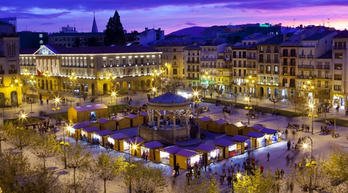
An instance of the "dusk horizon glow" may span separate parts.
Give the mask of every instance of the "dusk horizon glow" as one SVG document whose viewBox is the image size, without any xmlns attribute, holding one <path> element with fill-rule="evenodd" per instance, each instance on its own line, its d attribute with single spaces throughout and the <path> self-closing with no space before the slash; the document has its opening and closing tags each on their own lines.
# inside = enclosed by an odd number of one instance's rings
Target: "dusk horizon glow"
<svg viewBox="0 0 348 193">
<path fill-rule="evenodd" d="M 229 1 L 225 0 L 218 0 L 213 3 L 206 0 L 198 0 L 186 1 L 180 0 L 164 2 L 160 2 L 152 0 L 146 1 L 133 1 L 132 3 L 122 0 L 106 0 L 101 3 L 97 1 L 89 0 L 80 1 L 54 0 L 49 3 L 41 0 L 33 1 L 15 0 L 17 1 L 7 1 L 1 3 L 0 12 L 1 18 L 10 17 L 17 17 L 17 31 L 50 32 L 59 32 L 63 26 L 75 26 L 78 32 L 91 32 L 93 17 L 93 12 L 95 12 L 96 21 L 100 32 L 105 29 L 109 18 L 113 16 L 115 9 L 119 12 L 124 29 L 128 32 L 136 30 L 140 32 L 147 28 L 160 28 L 165 30 L 165 34 L 187 27 L 198 26 L 207 27 L 215 25 L 234 25 L 250 23 L 268 23 L 275 24 L 282 23 L 283 26 L 316 25 L 323 25 L 333 27 L 342 30 L 348 28 L 348 12 L 346 12 L 348 5 L 348 1 L 336 0 L 320 0 L 313 2 L 304 2 L 300 0 L 296 0 L 286 3 L 282 1 L 272 0 L 265 0 L 261 1 L 255 0 L 244 1 L 238 0 Z"/>
</svg>

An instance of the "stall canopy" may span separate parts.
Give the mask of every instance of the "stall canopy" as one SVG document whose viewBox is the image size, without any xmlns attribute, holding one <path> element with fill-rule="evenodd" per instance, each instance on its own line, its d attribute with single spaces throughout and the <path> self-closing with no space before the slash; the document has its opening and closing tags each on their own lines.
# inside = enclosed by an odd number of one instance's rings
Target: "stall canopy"
<svg viewBox="0 0 348 193">
<path fill-rule="evenodd" d="M 97 122 L 102 123 L 107 123 L 105 122 L 109 121 L 109 119 L 103 118 L 99 119 L 98 118 Z"/>
<path fill-rule="evenodd" d="M 175 154 L 183 157 L 189 158 L 197 154 L 197 152 L 185 149 L 182 149 Z"/>
<path fill-rule="evenodd" d="M 199 123 L 200 125 L 200 129 L 207 130 L 208 128 L 208 123 L 209 123 L 213 120 L 209 117 L 200 117 L 202 118 L 198 118 Z"/>
<path fill-rule="evenodd" d="M 258 132 L 271 135 L 277 133 L 277 130 L 265 128 L 262 129 Z"/>
<path fill-rule="evenodd" d="M 171 146 L 164 148 L 162 149 L 170 154 L 175 154 L 181 150 L 181 148 L 177 146 L 173 145 L 175 146 Z"/>
<path fill-rule="evenodd" d="M 256 129 L 254 130 L 259 131 L 266 128 L 264 126 L 260 124 L 255 124 L 257 125 L 254 125 L 250 128 Z"/>
<path fill-rule="evenodd" d="M 164 147 L 163 146 L 163 144 L 159 143 L 161 142 L 155 141 L 151 141 L 153 142 L 144 143 L 144 146 L 150 149 L 155 149 Z"/>
<path fill-rule="evenodd" d="M 128 138 L 128 136 L 122 133 L 116 133 L 118 134 L 114 134 L 109 137 L 112 138 L 116 140 L 119 140 Z"/>
<path fill-rule="evenodd" d="M 215 149 L 217 148 L 214 146 L 203 144 L 199 145 L 196 149 L 198 151 L 200 151 L 208 153 L 214 150 Z"/>
<path fill-rule="evenodd" d="M 126 116 L 126 118 L 133 119 L 137 117 L 137 115 L 135 114 L 130 114 Z"/>
<path fill-rule="evenodd" d="M 263 133 L 253 132 L 255 131 L 250 131 L 246 136 L 255 138 L 259 138 L 264 136 L 264 134 Z"/>
<path fill-rule="evenodd" d="M 233 144 L 233 142 L 228 140 L 222 139 L 220 139 L 216 141 L 215 144 L 215 145 L 225 147 L 227 147 Z"/>
<path fill-rule="evenodd" d="M 231 141 L 240 142 L 245 142 L 249 140 L 249 138 L 244 136 L 236 135 L 232 137 L 231 140 Z"/>
<path fill-rule="evenodd" d="M 76 129 L 78 129 L 85 128 L 89 126 L 89 124 L 87 125 L 83 123 L 78 123 L 80 124 L 76 124 L 71 128 Z"/>
<path fill-rule="evenodd" d="M 87 127 L 89 128 L 84 128 L 83 130 L 88 133 L 99 131 L 99 128 L 97 127 Z"/>
<path fill-rule="evenodd" d="M 127 140 L 130 144 L 138 144 L 144 142 L 144 140 L 142 138 L 138 137 L 133 137 L 135 138 L 131 138 Z"/>
<path fill-rule="evenodd" d="M 100 131 L 96 131 L 96 135 L 97 133 L 100 137 L 101 136 L 111 135 L 113 133 L 109 130 L 102 130 Z"/>
</svg>

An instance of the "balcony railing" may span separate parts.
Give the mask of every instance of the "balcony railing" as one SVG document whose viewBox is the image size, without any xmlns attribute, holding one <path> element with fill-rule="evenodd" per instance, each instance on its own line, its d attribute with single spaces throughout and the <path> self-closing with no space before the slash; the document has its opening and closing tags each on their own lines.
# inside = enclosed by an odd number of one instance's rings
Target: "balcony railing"
<svg viewBox="0 0 348 193">
<path fill-rule="evenodd" d="M 299 58 L 305 58 L 305 55 L 299 55 Z"/>
<path fill-rule="evenodd" d="M 298 65 L 298 68 L 309 69 L 314 69 L 314 66 L 312 65 Z"/>
<path fill-rule="evenodd" d="M 333 49 L 346 49 L 348 47 L 344 46 L 334 46 Z"/>
<path fill-rule="evenodd" d="M 307 58 L 314 58 L 314 55 L 307 55 Z"/>
<path fill-rule="evenodd" d="M 17 70 L 15 69 L 11 69 L 13 70 L 9 70 L 9 74 L 17 74 Z"/>
<path fill-rule="evenodd" d="M 1 69 L 0 74 L 5 74 L 5 72 L 6 71 L 2 70 Z"/>
</svg>

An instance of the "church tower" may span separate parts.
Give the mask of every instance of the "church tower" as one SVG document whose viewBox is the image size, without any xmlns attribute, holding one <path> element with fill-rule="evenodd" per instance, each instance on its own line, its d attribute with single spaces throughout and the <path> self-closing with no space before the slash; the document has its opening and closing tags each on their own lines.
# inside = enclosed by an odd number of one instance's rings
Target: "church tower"
<svg viewBox="0 0 348 193">
<path fill-rule="evenodd" d="M 98 30 L 95 18 L 95 12 L 94 14 L 94 19 L 93 20 L 92 31 L 90 32 L 94 33 L 98 33 Z"/>
</svg>

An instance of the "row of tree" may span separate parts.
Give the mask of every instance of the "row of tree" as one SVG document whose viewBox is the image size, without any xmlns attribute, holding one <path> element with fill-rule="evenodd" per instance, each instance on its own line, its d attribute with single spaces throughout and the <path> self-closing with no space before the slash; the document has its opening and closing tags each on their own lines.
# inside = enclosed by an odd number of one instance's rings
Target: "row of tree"
<svg viewBox="0 0 348 193">
<path fill-rule="evenodd" d="M 41 135 L 29 129 L 25 129 L 9 123 L 0 129 L 0 141 L 6 141 L 14 147 L 14 149 L 1 153 L 0 160 L 0 187 L 3 192 L 52 192 L 56 193 L 65 192 L 100 192 L 99 188 L 94 182 L 99 179 L 103 181 L 103 192 L 107 192 L 107 181 L 120 180 L 120 187 L 127 191 L 132 186 L 132 192 L 139 193 L 149 193 L 162 192 L 166 189 L 169 192 L 186 192 L 189 188 L 198 189 L 194 192 L 219 192 L 219 188 L 214 181 L 210 181 L 205 178 L 194 181 L 192 186 L 188 187 L 185 181 L 179 181 L 168 187 L 169 182 L 165 168 L 139 162 L 130 163 L 125 161 L 124 157 L 114 157 L 107 152 L 103 151 L 95 157 L 83 145 L 79 144 L 71 145 L 64 142 L 57 142 L 54 136 L 49 134 Z M 37 156 L 41 162 L 33 164 L 29 159 L 30 154 Z M 69 169 L 72 175 L 62 168 Z"/>
</svg>

